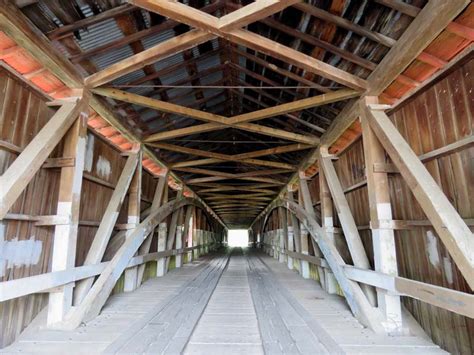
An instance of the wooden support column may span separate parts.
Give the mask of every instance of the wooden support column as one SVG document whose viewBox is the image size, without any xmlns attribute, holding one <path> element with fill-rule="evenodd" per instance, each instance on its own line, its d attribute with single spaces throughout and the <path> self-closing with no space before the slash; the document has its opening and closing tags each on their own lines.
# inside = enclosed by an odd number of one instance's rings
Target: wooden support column
<svg viewBox="0 0 474 355">
<path fill-rule="evenodd" d="M 320 155 L 320 169 L 324 171 L 325 178 L 332 196 L 345 237 L 354 265 L 363 269 L 370 269 L 370 265 L 364 247 L 351 211 L 348 203 L 346 199 L 330 156 L 326 156 Z M 371 286 L 362 284 L 361 287 L 372 306 L 376 306 L 376 298 L 374 289 Z M 322 155 L 325 152 L 321 151 Z"/>
<path fill-rule="evenodd" d="M 306 177 L 305 178 L 304 172 L 300 172 L 299 177 L 300 194 L 302 199 L 303 205 L 305 209 L 310 215 L 314 220 L 316 217 Z M 326 289 L 325 282 L 325 271 L 323 267 L 317 266 L 319 278 L 320 283 L 323 289 Z M 318 246 L 313 238 L 310 237 L 314 252 L 316 257 L 322 258 L 323 256 Z M 308 238 L 306 232 L 306 239 Z M 308 273 L 309 271 L 309 265 L 308 267 Z M 308 252 L 305 253 L 308 254 Z"/>
<path fill-rule="evenodd" d="M 84 265 L 91 265 L 101 263 L 107 245 L 116 222 L 122 205 L 134 174 L 138 161 L 138 151 L 130 153 L 115 189 L 109 202 L 103 217 L 95 235 L 88 253 L 85 260 Z M 81 281 L 76 287 L 74 294 L 74 304 L 78 305 L 86 295 L 94 282 L 94 278 L 88 278 Z"/>
<path fill-rule="evenodd" d="M 198 230 L 197 228 L 193 228 L 192 235 L 193 242 L 193 246 L 197 247 L 199 245 Z M 199 258 L 199 249 L 197 248 L 193 250 L 193 259 L 195 259 Z"/>
<path fill-rule="evenodd" d="M 364 113 L 361 117 L 363 132 L 363 144 L 365 160 L 367 183 L 370 211 L 370 223 L 372 234 L 372 240 L 374 252 L 374 258 L 375 270 L 382 273 L 394 276 L 398 276 L 398 271 L 394 231 L 392 225 L 393 224 L 388 177 L 386 172 L 375 172 L 374 168 L 376 164 L 385 164 L 386 162 L 384 149 L 375 135 L 368 122 Z M 383 289 L 377 288 L 377 296 L 378 306 L 385 319 L 384 325 L 388 332 L 393 333 L 402 333 L 402 314 L 400 298 L 398 295 L 394 295 Z M 362 105 L 369 103 L 378 103 L 377 97 L 367 97 L 361 101 Z M 361 112 L 365 112 L 363 106 Z"/>
<path fill-rule="evenodd" d="M 324 172 L 321 168 L 319 171 L 320 197 L 321 207 L 321 224 L 324 231 L 325 231 L 327 240 L 335 247 L 334 223 L 333 218 L 333 205 L 330 192 L 325 177 Z M 331 270 L 327 269 L 325 271 L 325 281 L 326 291 L 331 294 L 337 293 L 337 282 Z M 325 149 L 324 147 L 319 149 Z"/>
<path fill-rule="evenodd" d="M 279 258 L 279 229 L 277 228 L 278 229 L 274 229 L 271 231 L 272 241 L 272 245 L 273 255 L 274 259 L 278 260 Z M 278 227 L 277 225 L 276 227 Z"/>
<path fill-rule="evenodd" d="M 168 232 L 168 225 L 165 219 L 158 226 L 156 230 L 157 236 L 157 252 L 166 251 L 166 243 Z M 166 272 L 166 258 L 165 257 L 161 258 L 157 258 L 157 268 L 156 273 L 157 277 L 165 276 Z M 163 196 L 161 205 L 168 203 L 168 199 L 169 189 L 167 182 L 167 177 L 164 180 L 163 192 Z"/>
<path fill-rule="evenodd" d="M 158 243 L 157 250 L 158 252 L 165 251 L 166 249 L 166 239 L 168 231 L 167 230 L 167 223 L 160 223 L 158 229 Z M 157 261 L 157 277 L 165 276 L 166 272 L 166 258 L 159 258 Z"/>
<path fill-rule="evenodd" d="M 302 252 L 301 243 L 301 238 L 300 225 L 298 220 L 296 216 L 292 213 L 290 213 L 291 215 L 291 219 L 293 236 L 294 244 L 294 248 L 297 253 L 301 253 Z M 287 193 L 289 201 L 294 202 L 294 191 L 290 189 L 290 186 L 289 189 Z M 300 271 L 302 268 L 302 260 L 299 260 L 300 267 Z"/>
<path fill-rule="evenodd" d="M 306 227 L 305 227 L 303 223 L 300 223 L 300 234 L 301 252 L 302 254 L 309 255 L 309 248 L 308 231 Z M 300 272 L 303 278 L 308 279 L 306 278 L 310 278 L 310 275 L 309 262 L 305 260 L 301 260 L 300 263 Z M 301 188 L 300 188 L 298 196 L 299 198 L 299 205 L 303 207 L 304 209 L 304 205 Z M 300 180 L 300 185 L 301 183 L 301 178 Z M 305 211 L 307 211 L 306 208 Z"/>
<path fill-rule="evenodd" d="M 181 210 L 178 216 L 177 226 L 176 228 L 175 245 L 175 249 L 179 250 L 183 248 L 183 240 L 184 218 L 184 214 L 182 210 Z M 176 269 L 181 267 L 183 262 L 183 258 L 182 254 L 178 252 L 175 256 L 175 265 Z"/>
<path fill-rule="evenodd" d="M 199 233 L 201 224 L 202 214 L 200 210 L 196 208 L 195 210 L 196 216 L 195 223 L 194 221 L 193 238 L 193 245 L 197 248 L 193 250 L 194 252 L 194 259 L 198 259 L 201 254 L 200 246 L 200 240 Z"/>
<path fill-rule="evenodd" d="M 140 151 L 138 154 L 138 163 L 129 189 L 128 206 L 128 216 L 127 223 L 129 228 L 126 232 L 126 239 L 133 233 L 133 229 L 140 224 L 140 214 L 142 175 L 142 155 Z M 138 285 L 138 266 L 126 269 L 124 275 L 124 292 L 134 291 Z"/>
<path fill-rule="evenodd" d="M 474 238 L 473 234 L 436 182 L 394 125 L 389 118 L 383 111 L 371 109 L 365 105 L 362 106 L 363 113 L 381 143 L 398 169 L 439 236 L 443 242 L 470 287 L 474 289 Z"/>
<path fill-rule="evenodd" d="M 162 204 L 167 202 L 167 182 L 168 170 L 165 170 L 161 176 L 159 176 L 154 195 L 154 197 L 149 211 L 153 211 L 157 209 L 162 206 Z M 153 238 L 153 234 L 147 238 L 139 249 L 138 255 L 145 255 L 149 253 L 151 245 Z M 143 282 L 143 278 L 146 264 L 138 265 L 137 280 L 138 287 Z M 162 222 L 158 228 L 158 245 L 159 243 L 159 232 Z M 156 273 L 158 277 L 158 260 L 157 263 L 157 271 Z M 166 230 L 166 223 L 164 223 L 164 227 Z M 162 251 L 161 249 L 157 251 Z M 164 251 L 164 244 L 163 249 Z"/>
<path fill-rule="evenodd" d="M 281 207 L 279 208 L 280 226 L 280 253 L 279 262 L 283 263 L 284 262 L 286 261 L 287 253 L 287 245 L 288 231 L 287 218 L 286 209 L 285 209 Z"/>
<path fill-rule="evenodd" d="M 209 230 L 205 230 L 204 237 L 204 246 L 205 254 L 208 254 L 209 252 L 209 241 L 210 237 L 209 234 L 210 234 Z"/>
<path fill-rule="evenodd" d="M 183 246 L 186 247 L 193 247 L 192 228 L 193 224 L 194 206 L 188 206 L 186 210 L 185 222 L 184 226 L 183 237 Z M 193 258 L 192 259 L 193 254 L 190 250 L 187 254 L 187 263 L 192 262 Z"/>
<path fill-rule="evenodd" d="M 75 260 L 79 221 L 81 193 L 85 156 L 87 136 L 87 114 L 81 114 L 65 136 L 63 151 L 63 156 L 74 158 L 74 167 L 61 167 L 61 172 L 58 201 L 57 215 L 62 216 L 67 218 L 69 222 L 66 225 L 55 225 L 51 272 L 69 269 L 75 267 Z M 64 317 L 71 308 L 73 303 L 73 293 L 74 283 L 69 283 L 50 292 L 48 303 L 47 325 L 52 327 L 56 323 L 63 321 Z"/>
<path fill-rule="evenodd" d="M 200 247 L 198 248 L 199 252 L 198 254 L 199 256 L 204 255 L 203 242 L 203 231 L 202 229 L 198 229 L 197 232 L 197 245 Z"/>
<path fill-rule="evenodd" d="M 288 223 L 293 220 L 291 220 L 291 215 L 292 215 L 287 209 L 286 211 L 287 231 L 287 251 L 289 252 L 293 252 L 295 251 L 294 238 L 294 229 L 293 225 L 288 225 Z M 294 267 L 294 261 L 292 257 L 288 254 L 287 257 L 287 266 L 291 271 Z"/>
<path fill-rule="evenodd" d="M 176 233 L 177 235 L 178 222 L 180 215 L 183 211 L 181 209 L 177 209 L 172 215 L 170 225 L 168 231 L 168 233 L 166 245 L 166 250 L 172 250 L 175 243 Z M 165 273 L 168 272 L 169 266 L 170 261 L 171 257 L 166 257 L 165 260 L 166 260 Z M 182 189 L 178 191 L 176 199 L 177 200 L 181 199 L 183 196 L 183 191 Z"/>
</svg>

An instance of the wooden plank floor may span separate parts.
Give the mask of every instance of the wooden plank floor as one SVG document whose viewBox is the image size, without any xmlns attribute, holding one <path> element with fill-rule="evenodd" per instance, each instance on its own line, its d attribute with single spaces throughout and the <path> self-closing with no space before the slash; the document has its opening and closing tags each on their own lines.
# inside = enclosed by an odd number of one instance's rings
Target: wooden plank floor
<svg viewBox="0 0 474 355">
<path fill-rule="evenodd" d="M 17 342 L 0 352 L 4 353 L 95 354 L 99 353 L 202 354 L 319 354 L 330 353 L 391 354 L 409 353 L 438 354 L 444 352 L 425 338 L 411 336 L 397 337 L 377 336 L 360 325 L 351 314 L 342 297 L 325 294 L 316 281 L 302 279 L 296 272 L 287 269 L 286 265 L 262 253 L 249 252 L 244 255 L 240 249 L 234 249 L 230 255 L 218 254 L 206 257 L 178 269 L 173 270 L 163 277 L 149 280 L 136 291 L 112 296 L 97 318 L 73 331 L 60 331 L 41 329 L 41 323 L 45 320 L 40 317 L 22 335 Z"/>
<path fill-rule="evenodd" d="M 264 353 L 256 314 L 252 299 L 247 272 L 247 258 L 243 256 L 240 250 L 233 250 L 227 269 L 223 273 L 219 282 L 185 350 L 185 354 L 260 354 Z"/>
</svg>

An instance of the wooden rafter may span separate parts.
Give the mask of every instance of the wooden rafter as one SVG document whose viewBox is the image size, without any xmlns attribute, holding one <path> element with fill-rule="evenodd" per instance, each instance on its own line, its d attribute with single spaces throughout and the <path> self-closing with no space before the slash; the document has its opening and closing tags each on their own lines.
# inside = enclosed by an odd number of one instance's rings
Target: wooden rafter
<svg viewBox="0 0 474 355">
<path fill-rule="evenodd" d="M 132 0 L 131 3 L 153 12 L 157 12 L 161 14 L 204 31 L 208 31 L 219 37 L 223 37 L 237 44 L 265 53 L 314 73 L 335 81 L 346 86 L 356 89 L 365 89 L 366 85 L 365 81 L 357 77 L 309 56 L 249 31 L 238 28 L 226 31 L 219 28 L 220 24 L 220 20 L 215 17 L 198 10 L 177 2 L 172 2 L 165 0 Z M 225 26 L 231 26 L 227 22 Z"/>
<path fill-rule="evenodd" d="M 95 94 L 147 107 L 169 113 L 173 113 L 203 121 L 208 123 L 155 134 L 146 138 L 145 142 L 151 142 L 159 140 L 174 138 L 185 135 L 202 133 L 217 130 L 228 127 L 232 127 L 256 133 L 264 134 L 276 137 L 305 143 L 310 142 L 317 142 L 317 137 L 307 137 L 297 134 L 276 129 L 270 127 L 249 123 L 251 122 L 296 111 L 327 104 L 355 97 L 359 95 L 357 91 L 351 90 L 341 90 L 304 99 L 236 116 L 229 118 L 214 114 L 185 107 L 171 103 L 131 93 L 116 89 L 106 88 L 93 89 Z"/>
<path fill-rule="evenodd" d="M 164 143 L 151 143 L 150 146 L 161 149 L 193 155 L 207 157 L 213 159 L 204 159 L 197 161 L 175 163 L 170 166 L 175 169 L 183 167 L 187 167 L 194 162 L 193 166 L 196 165 L 210 164 L 217 163 L 224 161 L 239 161 L 243 163 L 266 166 L 272 166 L 278 168 L 291 169 L 295 169 L 294 165 L 270 161 L 266 161 L 255 159 L 254 158 L 268 155 L 272 155 L 295 151 L 297 151 L 311 148 L 311 145 L 297 144 L 288 145 L 272 148 L 246 153 L 231 155 L 207 151 L 199 149 L 190 148 Z"/>
<path fill-rule="evenodd" d="M 96 87 L 120 77 L 124 75 L 140 69 L 161 59 L 169 57 L 186 49 L 190 49 L 199 44 L 206 42 L 214 37 L 213 35 L 202 31 L 193 30 L 178 36 L 174 37 L 155 46 L 121 61 L 110 66 L 105 69 L 86 78 L 84 82 L 87 87 Z"/>
</svg>

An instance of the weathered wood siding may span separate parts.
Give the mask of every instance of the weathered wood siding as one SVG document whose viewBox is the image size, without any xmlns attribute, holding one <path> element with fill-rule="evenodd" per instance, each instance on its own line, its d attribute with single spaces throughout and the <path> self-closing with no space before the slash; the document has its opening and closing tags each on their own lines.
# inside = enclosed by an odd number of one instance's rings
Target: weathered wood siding
<svg viewBox="0 0 474 355">
<path fill-rule="evenodd" d="M 12 144 L 17 147 L 17 151 L 0 146 L 0 174 L 2 174 L 17 157 L 21 149 L 25 147 L 56 111 L 46 106 L 44 97 L 28 87 L 5 70 L 0 68 L 0 140 Z M 0 281 L 15 279 L 47 272 L 50 267 L 53 228 L 35 227 L 33 222 L 13 220 L 5 220 L 0 223 Z M 59 173 L 52 169 L 41 169 L 36 175 L 12 207 L 9 213 L 33 215 L 46 215 L 55 213 L 59 182 Z M 9 343 L 33 318 L 47 302 L 47 295 L 37 294 L 0 303 L 0 347 Z M 57 149 L 50 156 L 58 156 Z"/>
<path fill-rule="evenodd" d="M 119 177 L 126 159 L 119 151 L 94 133 L 89 131 L 81 200 L 80 221 L 76 254 L 76 266 L 82 265 Z M 4 69 L 0 69 L 0 141 L 12 144 L 18 148 L 6 148 L 6 144 L 0 144 L 0 175 L 4 172 L 23 149 L 54 114 L 55 110 L 45 105 L 48 99 L 24 83 Z M 31 276 L 51 271 L 51 257 L 54 227 L 36 227 L 33 221 L 21 221 L 14 219 L 7 219 L 0 223 L 0 281 L 4 281 Z M 60 169 L 40 169 L 10 211 L 11 214 L 29 215 L 56 215 L 60 173 Z M 48 294 L 36 294 L 0 303 L 0 348 L 12 342 L 47 303 Z M 143 194 L 142 209 L 148 208 L 152 199 L 157 181 L 145 170 L 142 175 Z M 127 198 L 122 207 L 117 223 L 127 223 Z M 62 150 L 61 142 L 50 157 L 60 157 Z"/>
<path fill-rule="evenodd" d="M 473 135 L 474 115 L 474 60 L 471 59 L 459 65 L 452 71 L 388 114 L 393 122 L 408 142 L 417 155 L 422 155 Z M 465 292 L 472 292 L 457 268 L 435 231 L 430 225 L 395 231 L 399 274 L 404 277 Z M 461 216 L 471 224 L 474 217 L 474 147 L 470 145 L 425 162 L 427 168 Z M 474 350 L 474 320 L 470 319 L 411 298 L 404 298 L 405 305 L 435 342 L 448 351 L 455 353 L 472 354 Z M 426 217 L 407 185 L 399 174 L 389 174 L 390 192 L 394 220 L 408 220 L 427 221 Z M 335 164 L 339 178 L 344 190 L 366 180 L 362 139 L 360 138 L 341 154 Z M 364 185 L 346 194 L 348 201 L 364 242 L 369 258 L 373 264 L 372 244 L 370 232 L 367 187 Z M 311 182 L 315 201 L 319 201 L 319 182 L 317 177 Z M 338 239 L 338 246 L 347 262 L 350 260 L 341 235 Z"/>
</svg>

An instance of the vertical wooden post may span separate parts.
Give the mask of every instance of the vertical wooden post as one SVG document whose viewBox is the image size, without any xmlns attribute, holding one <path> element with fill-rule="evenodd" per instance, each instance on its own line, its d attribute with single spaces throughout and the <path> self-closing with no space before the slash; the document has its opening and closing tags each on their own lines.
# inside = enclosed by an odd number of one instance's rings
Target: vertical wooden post
<svg viewBox="0 0 474 355">
<path fill-rule="evenodd" d="M 172 250 L 174 245 L 177 232 L 178 225 L 178 221 L 181 213 L 182 213 L 182 208 L 177 209 L 172 215 L 170 225 L 168 230 L 168 234 L 166 246 L 166 250 Z M 166 257 L 166 261 L 165 272 L 167 272 L 169 268 L 169 262 L 170 264 L 171 257 Z M 182 189 L 178 191 L 176 199 L 177 200 L 181 199 L 183 195 L 183 191 Z"/>
<path fill-rule="evenodd" d="M 157 250 L 158 252 L 165 251 L 166 249 L 167 224 L 165 223 L 160 223 L 158 227 L 158 243 Z M 157 259 L 157 277 L 165 276 L 166 272 L 166 258 L 162 257 Z"/>
<path fill-rule="evenodd" d="M 308 231 L 305 226 L 301 223 L 300 227 L 301 251 L 301 253 L 305 255 L 309 255 L 308 245 L 308 235 L 309 235 Z M 304 260 L 301 260 L 300 265 L 300 272 L 303 278 L 307 279 L 310 278 L 310 270 L 308 261 Z"/>
<path fill-rule="evenodd" d="M 300 224 L 300 237 L 301 249 L 301 253 L 307 255 L 309 254 L 308 235 L 308 231 L 305 226 L 301 222 Z M 300 273 L 302 277 L 306 279 L 310 278 L 310 273 L 309 264 L 306 260 L 301 260 L 300 263 Z M 303 206 L 303 201 L 301 188 L 300 188 L 298 196 L 299 204 Z"/>
<path fill-rule="evenodd" d="M 286 210 L 280 206 L 279 211 L 279 221 L 280 225 L 279 232 L 279 245 L 280 249 L 279 260 L 282 263 L 286 261 L 286 249 L 285 247 L 287 243 L 288 225 L 287 227 Z"/>
<path fill-rule="evenodd" d="M 284 212 L 286 213 L 287 229 L 287 251 L 289 252 L 293 252 L 295 251 L 294 240 L 294 229 L 293 225 L 288 225 L 289 222 L 293 223 L 292 219 L 291 218 L 291 213 L 287 210 Z M 288 253 L 287 258 L 287 266 L 291 271 L 294 267 L 294 262 L 293 257 L 291 257 Z"/>
<path fill-rule="evenodd" d="M 326 234 L 327 239 L 331 244 L 335 246 L 334 228 L 333 213 L 333 205 L 330 192 L 325 177 L 323 169 L 319 169 L 320 196 L 321 208 L 321 221 L 322 227 Z M 331 270 L 327 269 L 325 271 L 325 281 L 326 291 L 331 294 L 337 293 L 337 282 Z M 319 148 L 322 149 L 327 153 L 327 148 Z"/>
<path fill-rule="evenodd" d="M 75 260 L 79 221 L 82 180 L 84 165 L 87 134 L 87 115 L 81 113 L 73 125 L 65 135 L 63 153 L 63 157 L 73 157 L 75 161 L 74 167 L 61 167 L 61 173 L 59 191 L 57 213 L 58 216 L 66 216 L 69 220 L 68 224 L 55 226 L 52 259 L 52 271 L 64 270 L 75 266 Z M 62 321 L 65 315 L 70 309 L 73 303 L 73 294 L 74 282 L 63 286 L 49 293 L 49 298 L 47 320 L 47 325 L 51 326 Z"/>
<path fill-rule="evenodd" d="M 179 250 L 183 248 L 182 237 L 183 239 L 183 231 L 184 225 L 180 223 L 176 228 L 175 247 L 178 251 Z M 183 262 L 183 258 L 182 253 L 178 252 L 175 256 L 175 265 L 176 269 L 181 267 Z M 181 212 L 179 217 L 182 221 L 182 214 Z"/>
<path fill-rule="evenodd" d="M 138 154 L 138 163 L 132 180 L 129 188 L 128 205 L 128 213 L 126 239 L 133 233 L 133 229 L 140 224 L 141 198 L 142 172 L 142 154 L 140 150 Z M 124 292 L 129 292 L 134 290 L 137 288 L 138 278 L 138 266 L 126 269 L 124 275 Z"/>
<path fill-rule="evenodd" d="M 204 226 L 204 228 L 201 233 L 201 237 L 202 239 L 201 241 L 203 253 L 205 256 L 208 253 L 206 244 L 207 242 L 207 222 Z"/>
<path fill-rule="evenodd" d="M 296 216 L 292 213 L 290 213 L 291 217 L 292 228 L 294 244 L 295 251 L 298 253 L 302 253 L 301 242 L 301 238 L 300 225 L 298 220 Z M 293 189 L 289 187 L 287 194 L 288 196 L 288 200 L 292 202 L 294 201 L 294 193 Z M 302 260 L 299 260 L 300 267 L 300 271 L 302 268 Z"/>
<path fill-rule="evenodd" d="M 200 210 L 196 208 L 195 211 L 195 219 L 193 225 L 192 235 L 193 241 L 193 246 L 197 247 L 193 250 L 193 259 L 197 259 L 199 256 L 199 247 L 198 249 L 199 243 L 198 230 L 200 223 L 200 218 L 201 218 L 200 214 Z"/>
<path fill-rule="evenodd" d="M 168 170 L 166 170 L 158 177 L 158 182 L 156 186 L 154 196 L 151 207 L 150 206 L 150 211 L 154 211 L 162 205 L 165 198 L 167 202 L 167 178 Z M 144 255 L 149 253 L 151 245 L 154 235 L 155 231 L 148 236 L 148 237 L 143 243 L 139 250 L 138 255 Z M 138 266 L 137 279 L 137 285 L 139 286 L 143 281 L 143 277 L 146 266 L 146 264 L 142 264 Z M 157 270 L 156 274 L 158 275 L 158 265 L 156 264 Z M 156 232 L 158 235 L 159 226 Z M 166 222 L 165 227 L 166 229 Z"/>
<path fill-rule="evenodd" d="M 300 172 L 299 181 L 300 189 L 300 193 L 305 210 L 309 213 L 311 217 L 315 218 L 316 217 L 311 197 L 308 185 L 306 175 L 305 177 L 304 172 Z M 319 278 L 320 283 L 323 289 L 326 289 L 325 284 L 325 269 L 319 266 L 317 267 Z M 323 257 L 321 252 L 315 241 L 311 238 L 312 245 L 315 253 L 315 256 L 319 257 Z M 308 233 L 306 230 L 306 240 Z M 309 264 L 308 266 L 308 274 L 309 272 Z M 308 252 L 306 250 L 306 255 Z"/>
<path fill-rule="evenodd" d="M 374 169 L 375 164 L 381 164 L 385 163 L 385 151 L 369 124 L 362 108 L 361 111 L 361 119 L 363 131 L 363 141 L 370 211 L 370 223 L 372 234 L 372 240 L 374 252 L 374 258 L 375 270 L 387 274 L 397 276 L 398 272 L 394 231 L 390 225 L 392 218 L 392 214 L 388 181 L 388 177 L 386 172 L 375 172 Z M 385 318 L 385 323 L 384 325 L 388 332 L 395 333 L 402 333 L 402 317 L 400 296 L 390 294 L 385 290 L 377 288 L 377 296 L 378 306 Z M 377 97 L 367 97 L 360 103 L 363 105 L 370 103 L 377 103 Z"/>
<path fill-rule="evenodd" d="M 192 227 L 194 210 L 194 206 L 190 205 L 189 205 L 186 210 L 185 221 L 183 235 L 183 247 L 191 247 L 193 246 L 192 233 L 191 235 Z M 188 252 L 187 255 L 187 261 L 188 263 L 192 261 L 192 252 Z"/>
<path fill-rule="evenodd" d="M 184 215 L 182 209 L 178 216 L 178 220 L 176 230 L 175 243 L 175 247 L 178 251 L 179 250 L 183 248 L 183 243 Z M 176 269 L 181 267 L 183 262 L 183 258 L 182 253 L 178 252 L 175 256 L 175 265 Z"/>
</svg>

